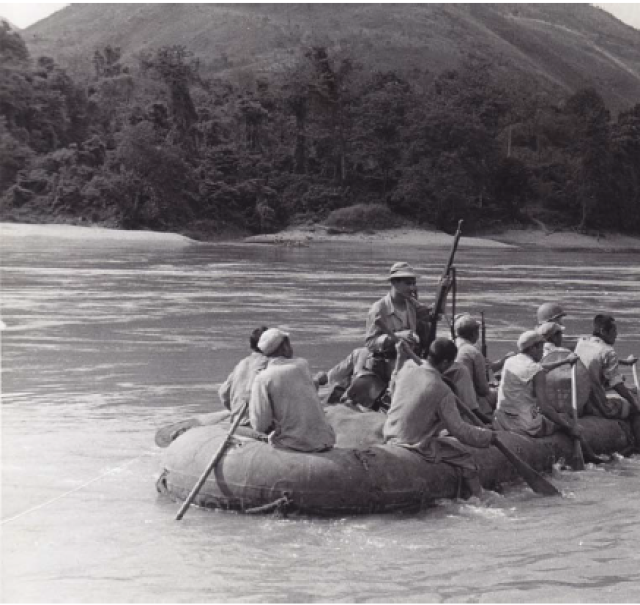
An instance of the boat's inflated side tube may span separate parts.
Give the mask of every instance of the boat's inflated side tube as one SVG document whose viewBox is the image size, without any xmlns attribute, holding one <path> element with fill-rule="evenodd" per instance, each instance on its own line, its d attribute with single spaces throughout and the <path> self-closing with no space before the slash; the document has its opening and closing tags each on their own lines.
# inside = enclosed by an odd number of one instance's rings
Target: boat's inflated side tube
<svg viewBox="0 0 640 605">
<path fill-rule="evenodd" d="M 358 413 L 349 410 L 332 412 L 342 417 L 342 424 L 337 427 L 339 447 L 323 453 L 306 453 L 277 449 L 264 442 L 242 437 L 234 437 L 227 452 L 201 489 L 195 503 L 205 507 L 245 511 L 284 501 L 303 513 L 326 516 L 416 510 L 431 504 L 435 499 L 456 497 L 459 492 L 459 480 L 454 468 L 444 463 L 434 464 L 426 462 L 414 452 L 392 445 L 374 444 L 359 448 L 349 447 L 350 442 L 362 443 L 364 436 L 359 434 L 349 416 Z M 226 424 L 192 428 L 173 442 L 166 451 L 164 464 L 165 470 L 158 485 L 161 490 L 179 499 L 185 499 L 195 484 L 228 431 Z M 535 469 L 550 471 L 553 463 L 563 458 L 569 460 L 573 450 L 571 439 L 561 433 L 539 440 L 504 432 L 503 442 Z M 632 442 L 628 423 L 594 418 L 584 418 L 581 422 L 585 437 L 596 452 L 610 452 L 623 450 Z M 518 474 L 497 449 L 492 447 L 485 449 L 469 448 L 479 465 L 482 483 L 486 488 L 517 480 Z M 359 417 L 377 427 L 383 417 L 371 412 Z M 347 435 L 341 434 L 339 426 L 352 426 L 352 432 Z"/>
</svg>

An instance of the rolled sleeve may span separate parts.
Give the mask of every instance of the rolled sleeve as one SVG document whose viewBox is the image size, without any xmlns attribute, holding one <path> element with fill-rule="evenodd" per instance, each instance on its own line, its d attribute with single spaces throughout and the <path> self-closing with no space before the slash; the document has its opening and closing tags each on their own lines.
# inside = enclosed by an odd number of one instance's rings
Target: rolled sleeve
<svg viewBox="0 0 640 605">
<path fill-rule="evenodd" d="M 615 350 L 611 349 L 604 353 L 603 358 L 602 370 L 603 376 L 609 387 L 614 387 L 624 382 L 621 374 L 619 370 L 619 361 Z"/>
<path fill-rule="evenodd" d="M 338 385 L 346 388 L 350 384 L 351 378 L 354 372 L 354 355 L 352 352 L 350 355 L 328 371 L 328 383 L 332 385 Z"/>
</svg>

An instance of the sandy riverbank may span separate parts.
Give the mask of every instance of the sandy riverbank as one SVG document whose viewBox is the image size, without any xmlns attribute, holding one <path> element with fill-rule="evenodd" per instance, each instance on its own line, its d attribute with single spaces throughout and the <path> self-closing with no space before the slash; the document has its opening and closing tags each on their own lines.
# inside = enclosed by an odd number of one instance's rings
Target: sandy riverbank
<svg viewBox="0 0 640 605">
<path fill-rule="evenodd" d="M 570 231 L 547 233 L 541 230 L 532 229 L 528 230 L 511 230 L 491 236 L 495 240 L 520 247 L 538 246 L 548 249 L 582 249 L 607 251 L 640 250 L 640 238 L 616 233 L 606 233 L 599 237 L 585 235 Z"/>
<path fill-rule="evenodd" d="M 270 234 L 247 237 L 243 241 L 250 243 L 278 244 L 288 246 L 306 246 L 317 243 L 335 242 L 377 244 L 407 246 L 442 247 L 451 246 L 453 237 L 440 231 L 411 228 L 400 228 L 373 232 L 347 233 L 329 233 L 326 228 L 319 226 L 307 228 L 294 228 L 285 230 L 275 234 Z M 487 248 L 511 248 L 515 245 L 499 242 L 489 238 L 462 237 L 459 245 Z"/>
<path fill-rule="evenodd" d="M 453 237 L 442 232 L 411 228 L 392 229 L 370 233 L 343 233 L 329 234 L 326 228 L 319 227 L 289 229 L 275 234 L 260 235 L 245 238 L 244 242 L 253 243 L 278 244 L 288 246 L 307 246 L 316 243 L 339 242 L 376 244 L 435 247 L 450 246 Z M 548 249 L 599 249 L 604 251 L 623 250 L 640 250 L 640 238 L 616 234 L 607 234 L 603 237 L 598 238 L 571 232 L 558 232 L 547 235 L 543 230 L 529 229 L 531 230 L 508 230 L 500 233 L 478 237 L 461 237 L 460 246 L 487 248 L 514 248 L 536 246 Z"/>
<path fill-rule="evenodd" d="M 0 223 L 0 238 L 27 238 L 31 239 L 48 238 L 54 238 L 66 240 L 81 241 L 93 240 L 128 243 L 155 243 L 164 245 L 181 246 L 195 243 L 195 241 L 180 234 L 137 230 L 126 231 L 92 226 L 87 227 L 64 224 L 37 224 L 15 223 Z"/>
<path fill-rule="evenodd" d="M 364 233 L 343 233 L 331 234 L 322 226 L 287 229 L 279 233 L 239 238 L 220 238 L 219 241 L 270 244 L 295 247 L 336 242 L 347 243 L 361 243 L 369 245 L 449 247 L 453 237 L 440 231 L 411 228 L 403 228 Z M 510 230 L 480 237 L 462 237 L 460 243 L 461 247 L 498 248 L 541 247 L 547 249 L 582 249 L 607 251 L 628 250 L 640 250 L 640 238 L 617 234 L 606 234 L 599 238 L 578 234 L 574 232 L 559 232 L 548 234 L 541 230 L 530 229 L 526 230 Z M 142 230 L 132 231 L 112 229 L 94 226 L 78 226 L 63 224 L 36 224 L 0 222 L 0 238 L 56 238 L 75 241 L 90 240 L 128 244 L 153 244 L 167 246 L 184 246 L 200 243 L 186 236 L 175 233 L 157 232 Z"/>
</svg>

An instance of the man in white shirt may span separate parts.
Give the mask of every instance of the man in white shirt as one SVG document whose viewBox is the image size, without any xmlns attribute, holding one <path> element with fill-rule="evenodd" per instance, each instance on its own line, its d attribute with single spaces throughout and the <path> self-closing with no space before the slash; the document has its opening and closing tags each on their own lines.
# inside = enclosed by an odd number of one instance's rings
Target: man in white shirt
<svg viewBox="0 0 640 605">
<path fill-rule="evenodd" d="M 619 369 L 620 365 L 634 365 L 638 360 L 633 355 L 624 360 L 619 359 L 613 347 L 617 338 L 617 326 L 614 318 L 610 315 L 599 314 L 595 316 L 593 326 L 593 334 L 579 339 L 576 348 L 576 353 L 589 371 L 592 379 L 592 395 L 588 403 L 586 413 L 611 418 L 621 419 L 635 417 L 640 414 L 640 404 L 637 397 L 625 384 Z M 616 393 L 607 394 L 608 389 L 612 390 Z M 640 443 L 640 431 L 636 439 Z"/>
<path fill-rule="evenodd" d="M 520 336 L 517 342 L 519 353 L 505 361 L 498 393 L 498 400 L 494 423 L 496 429 L 509 431 L 533 437 L 544 437 L 562 429 L 574 437 L 580 437 L 579 427 L 575 426 L 566 415 L 560 414 L 549 404 L 546 393 L 546 372 L 576 361 L 577 357 L 573 354 L 561 360 L 544 365 L 540 364 L 543 354 L 543 337 L 536 331 L 527 331 Z"/>
</svg>

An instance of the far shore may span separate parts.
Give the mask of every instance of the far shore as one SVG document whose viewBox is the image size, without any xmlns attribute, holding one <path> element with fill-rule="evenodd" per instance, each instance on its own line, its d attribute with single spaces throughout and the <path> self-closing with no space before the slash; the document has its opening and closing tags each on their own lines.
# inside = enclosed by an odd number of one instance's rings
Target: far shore
<svg viewBox="0 0 640 605">
<path fill-rule="evenodd" d="M 373 232 L 339 233 L 330 233 L 326 227 L 316 226 L 301 228 L 291 228 L 277 233 L 245 237 L 244 242 L 290 246 L 307 246 L 317 243 L 335 242 L 412 246 L 437 247 L 449 246 L 454 237 L 440 231 L 411 228 L 392 229 Z M 640 250 L 640 237 L 612 233 L 597 237 L 581 234 L 571 231 L 548 233 L 540 229 L 512 229 L 493 234 L 485 234 L 481 236 L 461 236 L 460 246 L 484 248 L 506 248 L 537 247 L 547 249 L 583 249 L 609 251 Z"/>
<path fill-rule="evenodd" d="M 244 237 L 236 235 L 232 238 L 227 234 L 206 238 L 206 244 L 216 242 L 278 245 L 288 247 L 304 247 L 329 243 L 342 243 L 393 246 L 420 246 L 437 248 L 451 246 L 452 236 L 440 231 L 407 227 L 387 230 L 347 233 L 332 231 L 321 225 L 291 228 L 276 233 Z M 547 233 L 540 229 L 514 229 L 480 236 L 462 236 L 459 246 L 483 248 L 513 248 L 576 249 L 611 251 L 640 250 L 640 237 L 609 233 L 597 237 L 580 234 L 570 231 Z M 41 224 L 0 222 L 0 238 L 55 238 L 78 241 L 86 240 L 180 246 L 198 244 L 203 242 L 178 233 L 158 232 L 143 230 L 120 230 L 94 226 L 80 226 L 65 224 Z"/>
</svg>

